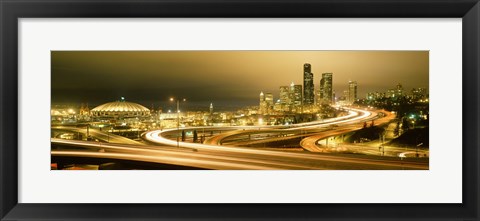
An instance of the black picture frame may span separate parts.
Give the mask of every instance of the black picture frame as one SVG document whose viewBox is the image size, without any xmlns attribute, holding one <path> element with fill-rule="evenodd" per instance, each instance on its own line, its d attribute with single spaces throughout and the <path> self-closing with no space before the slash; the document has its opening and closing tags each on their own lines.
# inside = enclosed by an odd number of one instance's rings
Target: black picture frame
<svg viewBox="0 0 480 221">
<path fill-rule="evenodd" d="M 141 1 L 129 0 L 108 1 L 80 0 L 0 0 L 1 26 L 1 57 L 0 61 L 1 73 L 0 151 L 1 155 L 0 170 L 0 210 L 1 220 L 196 220 L 353 220 L 479 220 L 479 147 L 478 134 L 479 57 L 480 6 L 477 0 L 366 0 L 244 0 L 145 0 Z M 276 18 L 281 17 L 360 17 L 383 18 L 399 17 L 414 18 L 438 18 L 451 17 L 462 18 L 463 70 L 462 78 L 463 150 L 463 203 L 459 204 L 28 204 L 18 203 L 18 155 L 17 150 L 18 140 L 18 18 L 46 18 L 62 18 L 85 17 L 89 18 L 150 17 L 211 17 L 215 18 L 242 17 Z"/>
</svg>

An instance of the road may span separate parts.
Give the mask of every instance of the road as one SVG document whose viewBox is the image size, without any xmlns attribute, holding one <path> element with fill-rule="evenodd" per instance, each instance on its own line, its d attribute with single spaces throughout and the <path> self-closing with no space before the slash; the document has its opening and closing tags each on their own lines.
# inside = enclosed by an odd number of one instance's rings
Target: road
<svg viewBox="0 0 480 221">
<path fill-rule="evenodd" d="M 359 170 L 363 169 L 368 170 L 397 170 L 406 169 L 423 170 L 428 169 L 428 162 L 422 162 L 401 160 L 397 158 L 370 158 L 360 157 L 325 155 L 314 153 L 296 153 L 277 151 L 263 150 L 259 150 L 248 148 L 230 148 L 219 146 L 196 144 L 203 147 L 195 149 L 175 148 L 168 146 L 141 146 L 68 140 L 56 139 L 52 139 L 52 145 L 63 148 L 57 148 L 52 151 L 52 157 L 72 157 L 91 158 L 114 159 L 121 159 L 133 161 L 178 165 L 206 169 L 241 170 L 283 170 L 287 169 L 298 170 L 309 170 L 313 169 L 318 170 Z M 84 148 L 84 150 L 69 150 L 67 147 Z"/>
<path fill-rule="evenodd" d="M 344 146 L 340 148 L 330 147 L 332 148 L 317 145 L 318 141 L 334 136 L 336 136 L 347 133 L 357 130 L 362 129 L 365 123 L 359 122 L 352 122 L 349 124 L 343 125 L 336 128 L 332 130 L 319 133 L 305 138 L 300 142 L 300 146 L 305 149 L 311 152 L 337 152 L 341 151 L 345 152 L 349 151 Z M 381 111 L 385 116 L 375 120 L 375 125 L 381 125 L 389 122 L 395 118 L 395 115 L 391 113 L 386 111 Z"/>
<path fill-rule="evenodd" d="M 176 148 L 177 141 L 168 139 L 166 135 L 177 134 L 177 129 L 159 131 L 161 130 L 150 131 L 144 134 L 145 139 L 158 145 L 153 146 L 136 144 L 119 144 L 58 139 L 52 138 L 52 157 L 61 158 L 71 158 L 114 160 L 122 160 L 138 162 L 146 162 L 156 164 L 175 165 L 201 169 L 248 170 L 282 170 L 286 169 L 301 170 L 395 170 L 409 169 L 418 170 L 429 170 L 428 160 L 407 159 L 403 160 L 397 157 L 387 157 L 352 155 L 341 155 L 306 152 L 289 152 L 241 147 L 221 146 L 221 141 L 228 135 L 234 135 L 252 131 L 271 132 L 283 131 L 287 133 L 319 132 L 332 125 L 338 125 L 336 129 L 326 133 L 335 133 L 353 129 L 360 122 L 376 118 L 376 113 L 352 108 L 347 116 L 326 121 L 311 122 L 288 127 L 282 126 L 240 127 L 217 127 L 212 130 L 225 131 L 222 135 L 210 140 L 215 145 L 207 144 L 180 142 L 180 148 Z M 181 128 L 184 129 L 195 129 L 199 131 L 204 128 Z"/>
<path fill-rule="evenodd" d="M 249 135 L 263 133 L 278 133 L 280 136 L 274 137 L 267 139 L 244 142 L 238 145 L 247 145 L 259 143 L 286 140 L 298 137 L 301 137 L 308 133 L 312 133 L 321 131 L 330 126 L 338 126 L 338 124 L 342 124 L 364 120 L 375 117 L 376 113 L 371 112 L 359 109 L 352 109 L 349 110 L 348 115 L 335 118 L 291 125 L 289 126 L 271 126 L 269 125 L 248 127 L 248 129 L 236 130 L 224 133 L 211 137 L 205 140 L 204 144 L 215 145 L 222 145 L 222 141 L 230 137 L 244 135 Z M 293 134 L 293 136 L 281 136 L 282 134 Z M 235 146 L 235 143 L 228 145 Z"/>
<path fill-rule="evenodd" d="M 130 139 L 125 137 L 106 132 L 101 131 L 96 129 L 89 128 L 88 131 L 89 135 L 105 142 L 114 143 L 124 144 L 139 145 L 144 145 L 143 143 L 136 141 Z M 87 129 L 85 128 L 72 127 L 62 126 L 51 126 L 52 130 L 70 131 L 71 132 L 78 133 L 87 134 Z"/>
<path fill-rule="evenodd" d="M 334 147 L 326 148 L 328 149 L 327 153 L 331 152 L 336 153 L 340 153 L 344 152 L 361 154 L 374 155 L 383 156 L 398 157 L 403 155 L 405 157 L 417 157 L 417 153 L 419 157 L 429 157 L 429 151 L 424 149 L 409 148 L 403 147 L 384 146 L 381 148 L 379 148 L 379 144 L 377 145 L 363 144 L 339 144 Z"/>
</svg>

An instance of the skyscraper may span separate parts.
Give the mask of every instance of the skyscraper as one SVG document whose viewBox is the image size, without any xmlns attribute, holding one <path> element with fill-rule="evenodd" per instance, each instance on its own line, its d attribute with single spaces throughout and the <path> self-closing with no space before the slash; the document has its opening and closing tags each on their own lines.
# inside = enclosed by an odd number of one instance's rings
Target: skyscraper
<svg viewBox="0 0 480 221">
<path fill-rule="evenodd" d="M 261 92 L 259 98 L 259 114 L 270 114 L 271 110 L 273 110 L 274 103 L 273 100 L 273 94 L 271 93 L 265 93 Z"/>
<path fill-rule="evenodd" d="M 267 104 L 265 98 L 265 96 L 263 92 L 261 92 L 259 96 L 259 114 L 266 114 L 267 110 Z"/>
<path fill-rule="evenodd" d="M 280 104 L 284 105 L 288 105 L 290 104 L 289 95 L 289 86 L 280 86 Z"/>
<path fill-rule="evenodd" d="M 291 104 L 295 107 L 301 106 L 302 104 L 302 85 L 296 85 L 292 82 L 290 86 L 289 95 Z"/>
<path fill-rule="evenodd" d="M 332 88 L 333 80 L 333 73 L 323 73 L 320 82 L 320 103 L 324 103 L 331 104 L 333 101 L 333 86 Z"/>
<path fill-rule="evenodd" d="M 357 82 L 355 81 L 349 81 L 349 89 L 348 96 L 349 94 L 348 101 L 351 105 L 352 104 L 357 100 Z"/>
<path fill-rule="evenodd" d="M 307 63 L 305 63 L 303 67 L 304 74 L 303 97 L 303 104 L 306 105 L 310 105 L 314 104 L 314 91 L 313 74 L 311 71 L 311 65 Z"/>
<path fill-rule="evenodd" d="M 292 82 L 289 86 L 280 86 L 280 98 L 278 101 L 281 110 L 286 111 L 297 111 L 301 110 L 302 102 L 302 85 L 296 85 Z M 273 100 L 273 95 L 272 97 L 272 102 Z"/>
<path fill-rule="evenodd" d="M 266 112 L 267 114 L 271 114 L 271 113 L 273 109 L 274 104 L 273 95 L 272 93 L 265 93 L 265 98 L 266 108 Z"/>
</svg>

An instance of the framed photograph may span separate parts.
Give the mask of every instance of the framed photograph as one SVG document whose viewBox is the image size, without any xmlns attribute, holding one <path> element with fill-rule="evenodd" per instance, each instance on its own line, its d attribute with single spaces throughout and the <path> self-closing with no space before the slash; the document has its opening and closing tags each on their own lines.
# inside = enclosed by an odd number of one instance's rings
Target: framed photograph
<svg viewBox="0 0 480 221">
<path fill-rule="evenodd" d="M 479 8 L 478 1 L 326 1 L 256 1 L 252 2 L 222 1 L 93 1 L 83 0 L 39 1 L 2 1 L 1 69 L 1 220 L 101 220 L 105 219 L 154 220 L 188 219 L 257 220 L 287 219 L 344 220 L 378 219 L 383 220 L 478 220 L 478 162 Z"/>
</svg>

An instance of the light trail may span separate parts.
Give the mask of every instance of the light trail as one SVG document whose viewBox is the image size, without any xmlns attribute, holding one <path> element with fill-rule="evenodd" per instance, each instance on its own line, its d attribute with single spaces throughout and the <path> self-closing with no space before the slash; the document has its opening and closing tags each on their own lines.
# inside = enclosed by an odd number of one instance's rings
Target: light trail
<svg viewBox="0 0 480 221">
<path fill-rule="evenodd" d="M 357 121 L 356 124 L 352 124 L 342 127 L 337 128 L 333 131 L 329 131 L 316 134 L 305 138 L 300 142 L 300 146 L 305 149 L 311 152 L 332 152 L 332 149 L 317 146 L 317 142 L 320 140 L 328 138 L 334 136 L 336 136 L 354 131 L 363 128 L 363 125 L 360 124 L 359 125 Z M 376 122 L 380 125 L 382 124 L 387 123 L 394 119 L 395 116 L 389 112 L 382 112 L 387 115 L 385 116 Z M 344 152 L 349 150 L 347 149 L 342 151 L 344 151 Z"/>
<path fill-rule="evenodd" d="M 117 159 L 133 161 L 137 161 L 163 164 L 195 167 L 207 169 L 214 169 L 233 170 L 237 169 L 248 170 L 271 170 L 280 169 L 275 167 L 259 166 L 249 164 L 241 163 L 224 162 L 203 160 L 194 158 L 176 157 L 157 155 L 153 156 L 133 154 L 123 153 L 101 153 L 97 152 L 75 151 L 52 151 L 51 154 L 54 157 L 85 157 L 92 158 L 113 159 Z"/>
<path fill-rule="evenodd" d="M 310 169 L 390 169 L 428 169 L 428 162 L 401 161 L 396 158 L 381 159 L 352 156 L 327 155 L 304 152 L 298 153 L 273 150 L 263 150 L 240 147 L 230 147 L 192 143 L 180 142 L 182 148 L 175 148 L 177 141 L 162 137 L 166 133 L 170 133 L 175 130 L 149 131 L 144 136 L 148 141 L 169 146 L 153 146 L 127 145 L 93 142 L 52 139 L 52 145 L 62 146 L 85 147 L 87 151 L 58 150 L 52 149 L 52 156 L 61 157 L 75 157 L 109 159 L 118 159 L 193 167 L 208 169 L 258 169 L 267 170 L 290 169 L 299 169 L 303 170 Z M 342 118 L 325 124 L 335 124 L 352 125 L 352 123 L 377 117 L 366 110 L 356 114 L 350 114 L 349 118 Z M 318 127 L 318 125 L 296 125 L 297 129 L 310 126 Z M 212 129 L 221 130 L 234 127 L 219 127 Z M 358 110 L 349 110 L 353 112 Z"/>
<path fill-rule="evenodd" d="M 283 168 L 294 169 L 310 169 L 312 168 L 301 165 L 288 163 L 289 162 L 279 162 L 254 159 L 224 155 L 216 155 L 205 153 L 203 153 L 187 149 L 183 149 L 168 147 L 167 148 L 159 146 L 139 146 L 125 145 L 102 143 L 82 141 L 70 141 L 59 139 L 52 139 L 52 144 L 56 145 L 61 144 L 69 146 L 81 146 L 95 151 L 99 154 L 106 153 L 119 153 L 145 156 L 143 155 L 154 156 L 169 156 L 173 158 L 187 158 L 192 157 L 206 161 L 220 161 L 241 163 L 244 165 L 263 165 L 268 167 L 271 169 L 279 169 Z M 162 161 L 163 157 L 157 162 L 170 163 L 170 161 Z M 140 160 L 135 158 L 128 158 L 131 160 Z M 121 159 L 128 160 L 125 157 Z"/>
<path fill-rule="evenodd" d="M 81 146 L 100 148 L 104 150 L 103 152 L 92 151 L 52 150 L 52 156 L 59 157 L 74 157 L 112 159 L 116 159 L 176 165 L 195 167 L 207 169 L 257 169 L 268 170 L 291 169 L 315 169 L 319 170 L 324 169 L 409 169 L 428 169 L 428 163 L 391 160 L 369 159 L 350 157 L 323 155 L 304 153 L 290 153 L 275 151 L 258 150 L 248 153 L 225 151 L 208 151 L 188 152 L 184 150 L 180 151 L 147 149 L 143 146 L 137 146 L 125 147 L 125 145 L 111 144 L 100 145 L 93 142 L 81 141 L 72 142 L 70 141 L 64 141 L 61 143 L 76 147 Z M 54 139 L 51 143 L 57 143 Z"/>
<path fill-rule="evenodd" d="M 351 159 L 342 157 L 334 156 L 325 156 L 311 155 L 303 153 L 297 153 L 285 152 L 269 150 L 261 150 L 249 148 L 237 147 L 226 147 L 222 146 L 201 144 L 193 143 L 189 143 L 181 142 L 181 146 L 196 149 L 200 151 L 212 151 L 229 152 L 230 154 L 235 153 L 251 154 L 272 157 L 290 157 L 303 160 L 329 160 L 341 162 L 352 163 L 356 163 L 376 165 L 391 166 L 398 166 L 398 162 L 375 160 L 374 161 L 361 159 Z M 145 134 L 146 139 L 150 141 L 159 143 L 167 145 L 176 145 L 177 142 L 163 137 L 162 132 L 156 131 L 150 131 Z M 429 168 L 424 165 L 415 165 L 411 168 L 422 169 Z M 367 111 L 360 110 L 364 113 L 364 118 L 368 117 L 372 115 Z M 356 120 L 362 120 L 363 118 L 354 118 L 356 119 L 346 121 L 349 123 Z M 342 123 L 346 123 L 344 120 Z"/>
<path fill-rule="evenodd" d="M 144 145 L 143 143 L 121 136 L 107 132 L 104 132 L 96 129 L 90 128 L 88 130 L 91 136 L 101 140 L 110 142 L 111 143 L 120 143 L 127 144 L 140 145 Z M 87 129 L 67 126 L 52 126 L 51 128 L 54 130 L 69 131 L 77 133 L 87 134 Z"/>
<path fill-rule="evenodd" d="M 336 118 L 330 119 L 327 121 L 318 121 L 292 125 L 290 127 L 283 129 L 278 129 L 278 132 L 287 131 L 295 131 L 298 133 L 305 132 L 298 130 L 303 130 L 324 128 L 331 125 L 346 124 L 367 119 L 372 116 L 371 112 L 359 109 L 355 109 L 351 108 L 348 115 Z M 252 129 L 247 131 L 240 130 L 221 134 L 214 137 L 208 139 L 205 143 L 212 145 L 219 145 L 222 140 L 230 136 L 239 135 L 244 133 L 261 132 L 266 132 L 263 130 L 261 131 L 260 128 L 267 128 L 278 127 L 276 126 L 271 126 L 268 125 L 264 126 L 256 126 L 234 127 L 236 126 L 228 127 L 221 127 L 214 128 L 219 130 L 224 130 L 236 128 L 243 129 Z M 145 139 L 151 142 L 160 144 L 169 145 L 173 145 L 171 140 L 164 137 L 163 134 L 173 132 L 177 132 L 177 129 L 170 129 L 168 130 L 160 130 L 150 131 L 145 134 Z M 199 146 L 192 143 L 180 142 L 183 147 L 195 148 L 199 148 Z M 188 129 L 188 130 L 199 129 L 210 129 L 203 127 L 193 127 L 189 128 L 183 128 L 183 130 Z M 174 141 L 175 145 L 177 144 L 177 141 Z"/>
</svg>

